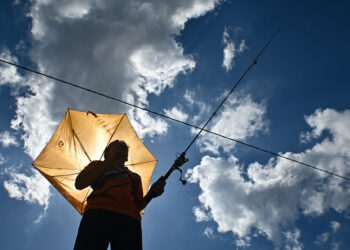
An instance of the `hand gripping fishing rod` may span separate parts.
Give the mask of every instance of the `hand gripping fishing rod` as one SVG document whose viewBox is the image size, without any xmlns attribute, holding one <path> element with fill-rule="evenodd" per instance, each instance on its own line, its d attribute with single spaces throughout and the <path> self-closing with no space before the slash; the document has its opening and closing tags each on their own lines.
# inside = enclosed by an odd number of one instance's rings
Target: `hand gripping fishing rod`
<svg viewBox="0 0 350 250">
<path fill-rule="evenodd" d="M 228 98 L 233 92 L 237 87 L 253 66 L 257 64 L 257 61 L 278 33 L 281 30 L 278 28 L 255 58 L 242 75 L 234 85 L 230 91 L 225 97 L 219 105 L 200 130 L 187 147 L 182 153 L 178 155 L 171 167 L 168 171 L 162 178 L 165 180 L 169 177 L 174 170 L 178 170 L 180 173 L 180 177 L 179 179 L 183 185 L 186 185 L 187 181 L 183 179 L 182 180 L 183 175 L 183 171 L 180 167 L 190 160 L 186 158 L 186 153 L 209 123 L 217 113 L 220 108 L 221 108 Z"/>
</svg>

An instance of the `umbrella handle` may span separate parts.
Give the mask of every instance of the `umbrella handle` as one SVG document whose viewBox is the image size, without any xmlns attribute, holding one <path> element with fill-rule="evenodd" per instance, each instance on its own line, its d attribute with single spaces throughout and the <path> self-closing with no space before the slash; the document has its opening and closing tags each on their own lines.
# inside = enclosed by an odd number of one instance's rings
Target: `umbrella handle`
<svg viewBox="0 0 350 250">
<path fill-rule="evenodd" d="M 184 181 L 182 178 L 183 172 L 180 168 L 182 165 L 189 161 L 190 160 L 185 157 L 186 152 L 182 152 L 180 155 L 180 156 L 177 157 L 172 166 L 165 175 L 164 177 L 165 181 L 171 174 L 174 170 L 178 170 L 180 173 L 180 177 L 179 179 L 182 183 L 184 185 L 187 183 L 185 179 Z"/>
</svg>

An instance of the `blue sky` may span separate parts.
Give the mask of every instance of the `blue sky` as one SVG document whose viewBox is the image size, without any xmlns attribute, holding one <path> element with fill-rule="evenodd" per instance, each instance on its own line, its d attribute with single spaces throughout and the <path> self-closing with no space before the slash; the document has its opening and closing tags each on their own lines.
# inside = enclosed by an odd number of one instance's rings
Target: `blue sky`
<svg viewBox="0 0 350 250">
<path fill-rule="evenodd" d="M 210 0 L 158 1 L 63 1 L 59 3 L 53 0 L 13 1 L 5 0 L 0 3 L 0 56 L 82 85 L 197 125 L 203 124 L 276 29 L 282 28 L 279 34 L 209 126 L 214 131 L 350 177 L 350 114 L 348 60 L 350 55 L 349 6 L 345 1 L 266 1 L 220 1 Z M 189 183 L 182 187 L 176 172 L 169 178 L 165 194 L 151 203 L 143 217 L 143 244 L 145 249 L 347 249 L 349 232 L 350 192 L 348 181 L 326 175 L 204 133 L 186 155 L 191 160 L 183 166 Z M 40 152 L 68 108 L 105 113 L 127 113 L 138 133 L 158 160 L 153 180 L 166 173 L 175 158 L 175 153 L 184 151 L 195 133 L 189 128 L 76 89 L 0 64 L 0 201 L 0 235 L 1 249 L 72 249 L 81 217 L 68 202 L 33 169 L 31 163 Z"/>
</svg>

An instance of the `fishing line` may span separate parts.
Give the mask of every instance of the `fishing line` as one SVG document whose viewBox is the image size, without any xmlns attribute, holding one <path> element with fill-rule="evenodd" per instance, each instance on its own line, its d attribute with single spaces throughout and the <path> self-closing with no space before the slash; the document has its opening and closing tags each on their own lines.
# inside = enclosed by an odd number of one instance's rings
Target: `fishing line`
<svg viewBox="0 0 350 250">
<path fill-rule="evenodd" d="M 253 61 L 248 67 L 229 92 L 218 106 L 216 109 L 204 125 L 200 130 L 199 132 L 193 139 L 187 147 L 184 152 L 186 153 L 202 132 L 212 119 L 217 113 L 220 108 L 221 108 L 228 98 L 238 86 L 242 80 L 243 80 L 246 75 L 251 69 L 253 66 L 257 64 L 257 61 L 259 58 L 270 44 L 280 30 L 279 28 L 278 28 L 267 43 L 265 45 L 262 50 L 261 50 Z"/>
<path fill-rule="evenodd" d="M 217 113 L 218 111 L 237 87 L 240 83 L 243 78 L 244 78 L 254 65 L 256 65 L 259 58 L 270 44 L 280 30 L 280 28 L 278 28 L 265 45 L 262 50 L 258 53 L 256 57 L 248 67 L 232 88 L 219 105 L 203 126 L 198 133 L 189 144 L 185 150 L 177 157 L 173 164 L 164 177 L 166 180 L 174 170 L 178 170 L 180 173 L 180 177 L 179 179 L 184 186 L 186 184 L 186 180 L 182 179 L 182 174 L 183 176 L 182 170 L 179 168 L 189 160 L 186 157 L 186 153 L 193 144 L 197 139 L 202 132 L 202 131 L 206 131 L 205 128 Z M 239 143 L 241 144 L 270 154 L 302 165 L 303 166 L 311 168 L 346 180 L 350 180 L 350 178 L 343 176 L 337 174 L 314 166 L 310 164 L 304 163 L 288 157 L 273 152 L 256 146 L 252 145 L 239 141 Z M 238 140 L 233 139 L 216 133 L 211 132 L 209 133 L 215 134 L 219 136 L 233 141 L 238 142 Z"/>
</svg>

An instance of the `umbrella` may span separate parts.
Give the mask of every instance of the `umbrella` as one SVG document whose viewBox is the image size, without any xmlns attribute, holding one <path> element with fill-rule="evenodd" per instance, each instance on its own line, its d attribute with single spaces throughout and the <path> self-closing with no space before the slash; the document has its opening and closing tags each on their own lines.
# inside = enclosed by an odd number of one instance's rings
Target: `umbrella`
<svg viewBox="0 0 350 250">
<path fill-rule="evenodd" d="M 157 160 L 146 147 L 140 139 L 133 128 L 126 114 L 97 114 L 90 112 L 84 112 L 68 109 L 66 113 L 51 139 L 39 155 L 32 164 L 78 211 L 82 214 L 86 205 L 86 200 L 88 196 L 92 191 L 91 187 L 81 190 L 75 188 L 75 179 L 82 169 L 94 160 L 101 160 L 105 149 L 108 144 L 116 139 L 125 141 L 129 147 L 129 152 L 128 161 L 124 164 L 131 170 L 141 176 L 143 192 L 147 194 L 151 179 Z"/>
</svg>

